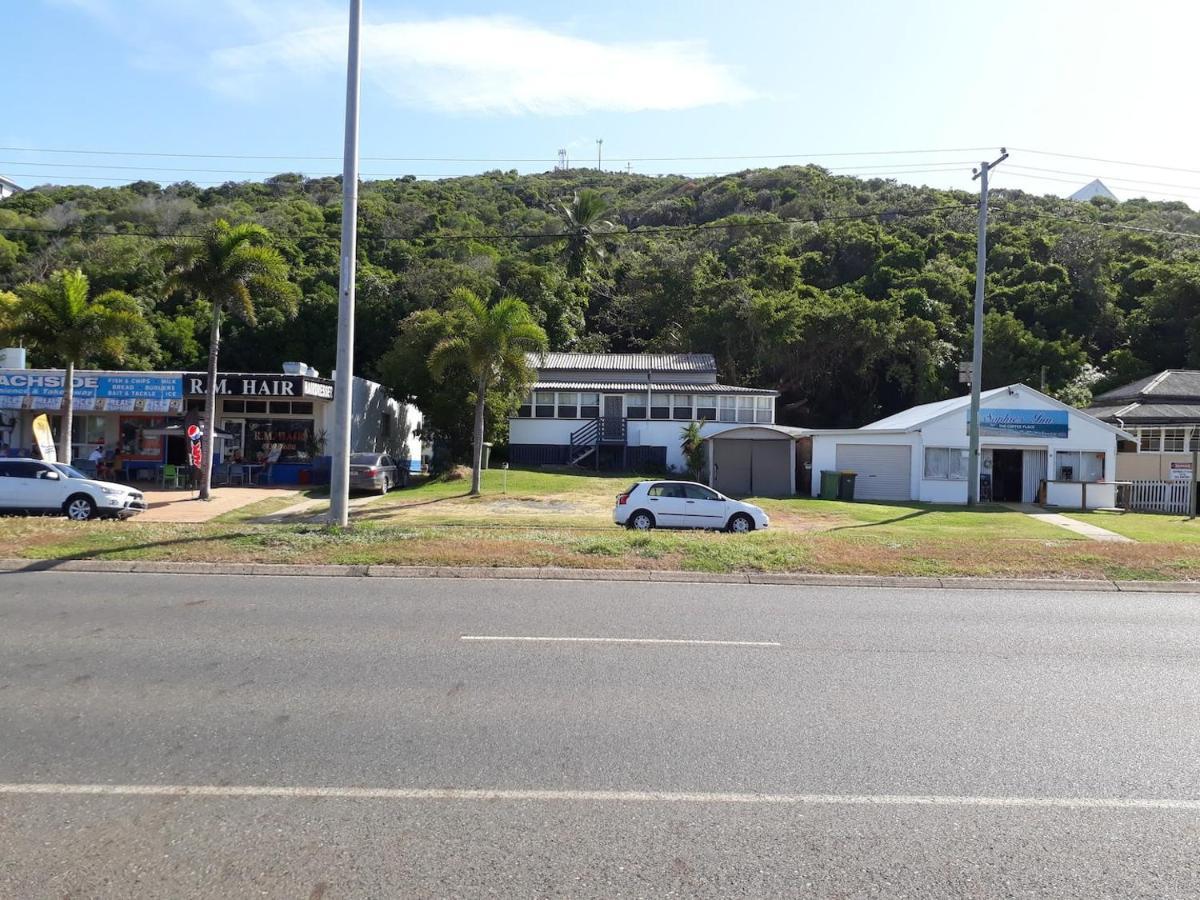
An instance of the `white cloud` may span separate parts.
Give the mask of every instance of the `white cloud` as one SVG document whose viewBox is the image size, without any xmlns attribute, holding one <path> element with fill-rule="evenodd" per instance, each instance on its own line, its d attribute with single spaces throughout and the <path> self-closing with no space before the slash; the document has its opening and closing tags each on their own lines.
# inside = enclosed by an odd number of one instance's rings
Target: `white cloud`
<svg viewBox="0 0 1200 900">
<path fill-rule="evenodd" d="M 401 105 L 452 113 L 518 114 L 522 113 L 565 114 L 601 111 L 675 110 L 748 100 L 753 94 L 726 65 L 713 61 L 702 44 L 691 42 L 606 43 L 559 33 L 504 17 L 460 17 L 437 20 L 364 24 L 363 78 L 383 88 Z M 254 43 L 213 51 L 207 76 L 216 88 L 236 95 L 275 87 L 306 77 L 326 78 L 345 67 L 346 29 L 325 19 L 320 25 L 298 29 Z"/>
</svg>

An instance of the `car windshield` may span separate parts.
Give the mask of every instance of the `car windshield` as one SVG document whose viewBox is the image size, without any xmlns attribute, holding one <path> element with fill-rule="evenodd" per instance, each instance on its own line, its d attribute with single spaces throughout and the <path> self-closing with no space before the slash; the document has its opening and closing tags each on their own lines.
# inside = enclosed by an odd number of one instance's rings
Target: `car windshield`
<svg viewBox="0 0 1200 900">
<path fill-rule="evenodd" d="M 65 475 L 69 478 L 87 480 L 88 476 L 68 465 L 60 463 L 54 463 L 53 467 L 61 473 Z"/>
</svg>

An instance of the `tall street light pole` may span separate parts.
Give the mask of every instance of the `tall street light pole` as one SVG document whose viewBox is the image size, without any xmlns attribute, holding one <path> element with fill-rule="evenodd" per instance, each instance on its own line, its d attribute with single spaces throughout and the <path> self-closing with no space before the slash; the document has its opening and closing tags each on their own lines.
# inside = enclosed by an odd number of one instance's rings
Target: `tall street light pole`
<svg viewBox="0 0 1200 900">
<path fill-rule="evenodd" d="M 980 440 L 979 429 L 983 344 L 984 300 L 986 271 L 988 198 L 988 178 L 990 170 L 1004 161 L 1008 156 L 1006 149 L 1001 147 L 1001 156 L 992 162 L 982 162 L 979 169 L 974 172 L 973 179 L 980 179 L 980 196 L 978 220 L 976 281 L 974 304 L 974 336 L 971 375 L 971 392 L 969 429 L 968 504 L 973 506 L 979 503 L 980 459 Z"/>
<path fill-rule="evenodd" d="M 332 457 L 330 522 L 342 526 L 348 525 L 349 473 L 353 379 L 358 170 L 361 0 L 350 0 L 343 182 L 343 202 L 340 265 L 340 284 L 337 339 L 334 415 L 334 443 Z"/>
</svg>

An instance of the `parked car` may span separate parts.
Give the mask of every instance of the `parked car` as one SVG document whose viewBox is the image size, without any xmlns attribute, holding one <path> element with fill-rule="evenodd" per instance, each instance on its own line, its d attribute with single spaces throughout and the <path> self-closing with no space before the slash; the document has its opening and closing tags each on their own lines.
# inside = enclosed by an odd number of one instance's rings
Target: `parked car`
<svg viewBox="0 0 1200 900">
<path fill-rule="evenodd" d="M 0 512 L 61 513 L 74 520 L 83 521 L 97 517 L 126 518 L 144 511 L 146 506 L 143 493 L 126 485 L 92 479 L 68 465 L 32 459 L 0 459 Z"/>
<path fill-rule="evenodd" d="M 640 481 L 617 496 L 613 514 L 614 523 L 638 530 L 648 530 L 655 527 L 717 529 L 743 533 L 769 527 L 769 517 L 761 507 L 731 499 L 704 485 L 691 481 Z"/>
<path fill-rule="evenodd" d="M 399 472 L 394 460 L 387 453 L 352 453 L 350 459 L 350 490 L 378 492 L 382 495 L 386 494 L 391 488 L 402 484 Z"/>
</svg>

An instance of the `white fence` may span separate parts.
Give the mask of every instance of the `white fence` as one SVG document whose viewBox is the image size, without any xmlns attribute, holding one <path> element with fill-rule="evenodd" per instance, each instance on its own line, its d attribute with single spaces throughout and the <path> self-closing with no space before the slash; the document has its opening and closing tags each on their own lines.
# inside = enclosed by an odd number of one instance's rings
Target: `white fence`
<svg viewBox="0 0 1200 900">
<path fill-rule="evenodd" d="M 1188 482 L 1162 481 L 1133 481 L 1121 484 L 1118 499 L 1118 506 L 1130 510 L 1171 513 L 1185 515 L 1189 513 L 1192 507 L 1192 484 Z"/>
</svg>

